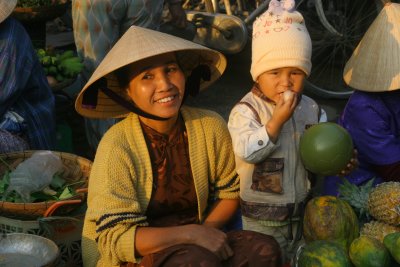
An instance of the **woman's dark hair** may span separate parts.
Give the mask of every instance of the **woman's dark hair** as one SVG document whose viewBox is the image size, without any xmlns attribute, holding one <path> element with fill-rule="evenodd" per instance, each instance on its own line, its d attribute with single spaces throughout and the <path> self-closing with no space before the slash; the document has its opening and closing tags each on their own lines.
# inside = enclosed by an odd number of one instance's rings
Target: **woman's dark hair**
<svg viewBox="0 0 400 267">
<path fill-rule="evenodd" d="M 114 72 L 116 76 L 120 87 L 123 88 L 127 88 L 129 84 L 131 77 L 129 70 L 129 65 L 126 65 L 114 71 Z"/>
<path fill-rule="evenodd" d="M 115 74 L 119 83 L 119 86 L 122 88 L 127 88 L 132 77 L 130 71 L 130 67 L 129 69 L 130 64 L 128 65 L 126 65 L 114 71 Z M 180 69 L 183 71 L 182 67 L 179 61 L 179 59 L 178 52 L 174 52 L 177 63 Z M 133 64 L 135 63 L 130 63 Z"/>
</svg>

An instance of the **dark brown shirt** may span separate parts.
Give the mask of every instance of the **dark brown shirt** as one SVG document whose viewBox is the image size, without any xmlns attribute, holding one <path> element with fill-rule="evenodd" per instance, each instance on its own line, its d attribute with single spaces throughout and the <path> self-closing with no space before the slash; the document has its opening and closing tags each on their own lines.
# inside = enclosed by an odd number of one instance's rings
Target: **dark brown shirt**
<svg viewBox="0 0 400 267">
<path fill-rule="evenodd" d="M 141 123 L 151 160 L 153 173 L 153 189 L 152 194 L 146 214 L 150 226 L 166 226 L 179 225 L 198 222 L 197 198 L 192 175 L 188 150 L 188 144 L 187 133 L 182 119 L 178 119 L 177 126 L 170 134 L 166 135 L 159 133 L 153 129 Z"/>
</svg>

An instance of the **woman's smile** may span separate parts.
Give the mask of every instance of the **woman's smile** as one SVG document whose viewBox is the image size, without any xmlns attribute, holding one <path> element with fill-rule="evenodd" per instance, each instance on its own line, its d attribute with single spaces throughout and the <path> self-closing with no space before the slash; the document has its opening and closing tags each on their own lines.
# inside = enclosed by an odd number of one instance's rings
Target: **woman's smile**
<svg viewBox="0 0 400 267">
<path fill-rule="evenodd" d="M 171 96 L 165 97 L 155 101 L 155 102 L 160 103 L 167 103 L 171 102 L 176 99 L 177 95 L 175 95 Z"/>
</svg>

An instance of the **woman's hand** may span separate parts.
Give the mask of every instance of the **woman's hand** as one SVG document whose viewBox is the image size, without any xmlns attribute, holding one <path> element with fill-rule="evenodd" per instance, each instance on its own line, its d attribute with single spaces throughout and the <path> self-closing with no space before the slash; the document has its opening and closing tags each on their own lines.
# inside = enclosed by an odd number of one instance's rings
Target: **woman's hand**
<svg viewBox="0 0 400 267">
<path fill-rule="evenodd" d="M 358 153 L 356 149 L 353 150 L 353 155 L 349 162 L 346 166 L 338 175 L 341 176 L 345 176 L 349 174 L 355 169 L 358 167 L 358 162 L 357 157 Z"/>
<path fill-rule="evenodd" d="M 213 227 L 202 225 L 191 224 L 186 226 L 188 229 L 190 243 L 203 247 L 207 249 L 216 255 L 222 260 L 226 260 L 234 254 L 228 243 L 227 235 L 222 231 Z"/>
</svg>

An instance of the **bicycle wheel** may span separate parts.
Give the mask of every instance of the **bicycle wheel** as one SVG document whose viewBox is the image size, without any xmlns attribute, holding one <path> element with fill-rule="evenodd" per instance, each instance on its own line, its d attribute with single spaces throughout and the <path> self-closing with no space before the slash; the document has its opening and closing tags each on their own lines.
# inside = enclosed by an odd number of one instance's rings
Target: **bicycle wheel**
<svg viewBox="0 0 400 267">
<path fill-rule="evenodd" d="M 306 88 L 310 90 L 314 93 L 327 98 L 346 98 L 350 96 L 353 90 L 343 82 L 343 68 L 366 31 L 378 14 L 382 6 L 377 0 L 308 0 L 298 7 L 299 10 L 303 15 L 313 43 L 313 52 L 312 59 L 313 67 Z"/>
<path fill-rule="evenodd" d="M 216 2 L 212 0 L 186 0 L 183 5 L 183 8 L 187 10 L 191 10 L 205 12 L 212 13 L 216 13 L 214 6 L 214 5 Z"/>
</svg>

